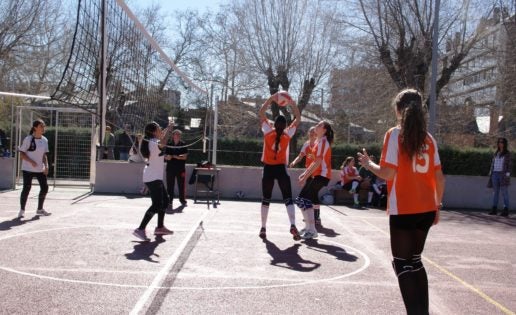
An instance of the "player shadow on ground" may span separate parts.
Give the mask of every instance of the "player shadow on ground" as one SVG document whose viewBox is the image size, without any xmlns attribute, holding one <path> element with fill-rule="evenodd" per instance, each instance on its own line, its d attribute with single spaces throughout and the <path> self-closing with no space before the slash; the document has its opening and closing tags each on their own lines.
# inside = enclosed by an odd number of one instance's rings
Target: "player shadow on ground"
<svg viewBox="0 0 516 315">
<path fill-rule="evenodd" d="M 4 231 L 9 230 L 14 227 L 22 225 L 30 222 L 35 221 L 40 219 L 40 216 L 36 215 L 31 218 L 32 219 L 25 220 L 19 219 L 21 218 L 16 218 L 6 221 L 0 223 L 0 231 Z"/>
<path fill-rule="evenodd" d="M 318 226 L 317 227 L 317 232 L 326 236 L 327 237 L 332 237 L 330 238 L 336 237 L 342 234 L 338 233 L 333 229 L 325 227 L 321 225 Z"/>
<path fill-rule="evenodd" d="M 309 249 L 311 249 L 323 253 L 327 253 L 333 256 L 339 260 L 351 262 L 357 261 L 358 257 L 354 255 L 347 253 L 345 249 L 338 246 L 319 243 L 317 239 L 306 239 L 303 243 L 307 245 Z"/>
<path fill-rule="evenodd" d="M 132 253 L 126 253 L 125 256 L 128 260 L 143 260 L 154 263 L 159 263 L 159 261 L 153 259 L 153 256 L 159 258 L 160 256 L 155 253 L 156 248 L 162 243 L 166 241 L 161 235 L 157 235 L 154 240 L 149 242 L 143 241 L 134 241 L 137 243 L 134 247 Z"/>
<path fill-rule="evenodd" d="M 299 243 L 297 243 L 286 249 L 282 250 L 279 248 L 272 242 L 266 239 L 262 241 L 266 244 L 266 248 L 269 254 L 272 258 L 270 264 L 274 266 L 293 270 L 301 272 L 310 272 L 320 267 L 320 264 L 312 261 L 303 259 L 299 254 L 298 251 L 301 246 Z"/>
<path fill-rule="evenodd" d="M 486 211 L 459 210 L 443 210 L 445 215 L 447 211 L 451 214 L 460 214 L 460 216 L 456 215 L 450 215 L 441 219 L 450 222 L 452 221 L 459 222 L 463 224 L 470 224 L 475 223 L 491 225 L 497 225 L 499 224 L 507 226 L 503 228 L 512 227 L 510 228 L 516 227 L 516 220 L 514 211 L 510 211 L 509 217 L 505 217 L 498 215 L 488 215 Z M 500 209 L 498 212 L 500 213 Z"/>
</svg>

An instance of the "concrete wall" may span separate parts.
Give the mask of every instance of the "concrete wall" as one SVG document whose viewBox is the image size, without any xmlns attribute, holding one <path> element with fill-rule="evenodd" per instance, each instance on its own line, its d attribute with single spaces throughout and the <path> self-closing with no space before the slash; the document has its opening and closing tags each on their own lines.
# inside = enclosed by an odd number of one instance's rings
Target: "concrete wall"
<svg viewBox="0 0 516 315">
<path fill-rule="evenodd" d="M 487 209 L 491 208 L 492 190 L 486 188 L 488 177 L 482 176 L 467 176 L 447 175 L 445 193 L 443 202 L 446 208 Z M 142 185 L 142 171 L 145 164 L 139 163 L 130 163 L 114 161 L 101 161 L 96 164 L 97 169 L 96 180 L 94 191 L 101 193 L 138 193 Z M 236 192 L 241 190 L 245 195 L 245 199 L 261 199 L 261 185 L 262 167 L 224 166 L 220 165 L 220 198 L 235 198 Z M 293 196 L 297 196 L 301 188 L 297 182 L 297 178 L 303 169 L 292 169 L 288 171 L 291 177 Z M 516 178 L 511 178 L 513 184 L 508 188 L 511 200 L 511 210 L 516 210 Z M 334 170 L 330 186 L 339 181 L 339 170 Z M 282 200 L 279 189 L 276 184 L 273 193 L 273 199 Z M 192 197 L 194 193 L 194 185 L 187 185 L 187 196 Z M 195 166 L 187 164 L 187 183 Z M 326 188 L 322 188 L 321 193 L 326 192 Z"/>
<path fill-rule="evenodd" d="M 0 189 L 13 189 L 14 187 L 13 176 L 15 159 L 13 158 L 9 158 L 1 157 L 0 160 Z"/>
</svg>

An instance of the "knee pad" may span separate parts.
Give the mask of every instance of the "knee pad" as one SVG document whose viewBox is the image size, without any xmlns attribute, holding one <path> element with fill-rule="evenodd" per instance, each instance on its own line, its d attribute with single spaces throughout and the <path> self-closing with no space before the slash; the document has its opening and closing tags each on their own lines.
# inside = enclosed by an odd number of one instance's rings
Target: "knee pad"
<svg viewBox="0 0 516 315">
<path fill-rule="evenodd" d="M 421 254 L 417 255 L 413 255 L 412 258 L 412 262 L 413 270 L 414 272 L 424 268 L 424 266 L 421 259 Z"/>
<path fill-rule="evenodd" d="M 270 201 L 272 200 L 268 199 L 262 199 L 262 205 L 267 206 L 271 205 L 270 204 Z"/>
<path fill-rule="evenodd" d="M 300 197 L 297 197 L 295 200 L 295 204 L 300 208 L 303 210 L 305 210 L 313 207 L 312 201 L 308 199 Z"/>
<path fill-rule="evenodd" d="M 411 261 L 405 259 L 394 257 L 392 264 L 394 271 L 397 277 L 399 277 L 403 274 L 414 271 L 413 270 L 413 266 Z"/>
<path fill-rule="evenodd" d="M 284 200 L 284 204 L 287 206 L 292 205 L 294 203 L 292 199 L 293 198 L 287 198 Z"/>
</svg>

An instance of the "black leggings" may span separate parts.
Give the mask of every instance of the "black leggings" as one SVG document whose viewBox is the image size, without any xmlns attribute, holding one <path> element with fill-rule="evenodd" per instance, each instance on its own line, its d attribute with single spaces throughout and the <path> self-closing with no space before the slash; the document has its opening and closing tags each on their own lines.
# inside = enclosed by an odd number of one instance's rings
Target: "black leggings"
<svg viewBox="0 0 516 315">
<path fill-rule="evenodd" d="M 26 203 L 31 189 L 32 184 L 32 180 L 35 176 L 40 186 L 40 191 L 38 199 L 38 210 L 43 209 L 43 205 L 45 200 L 46 195 L 48 192 L 47 176 L 42 172 L 37 172 L 23 171 L 23 187 L 20 198 L 20 205 L 22 210 L 25 210 Z"/>
<path fill-rule="evenodd" d="M 275 180 L 277 180 L 282 196 L 284 200 L 285 204 L 292 204 L 292 192 L 290 178 L 286 171 L 286 165 L 280 164 L 282 165 L 264 165 L 262 180 L 262 204 L 268 206 L 270 203 Z"/>
<path fill-rule="evenodd" d="M 317 176 L 308 178 L 305 183 L 300 193 L 298 199 L 297 197 L 296 202 L 300 208 L 305 209 L 313 207 L 314 204 L 320 204 L 318 195 L 320 190 L 329 183 L 329 179 L 325 177 L 319 175 Z"/>
<path fill-rule="evenodd" d="M 426 271 L 423 265 L 421 258 L 428 232 L 435 218 L 436 211 L 410 215 L 390 215 L 390 230 L 391 250 L 394 258 L 393 262 L 393 266 L 398 278 L 398 282 L 403 299 L 406 308 L 407 314 L 428 314 L 429 310 L 428 287 L 428 281 Z"/>
<path fill-rule="evenodd" d="M 178 194 L 180 202 L 182 203 L 186 202 L 185 196 L 186 190 L 185 192 L 186 187 L 185 182 L 185 169 L 181 169 L 177 170 L 172 167 L 167 165 L 166 176 L 168 196 L 169 196 L 169 202 L 172 202 L 174 195 L 175 182 L 177 179 L 178 187 Z"/>
<path fill-rule="evenodd" d="M 152 218 L 156 212 L 158 215 L 158 222 L 157 227 L 160 228 L 164 226 L 164 222 L 165 210 L 168 204 L 168 199 L 167 192 L 164 185 L 162 180 L 156 180 L 154 181 L 145 183 L 149 190 L 151 198 L 152 203 L 146 212 L 140 224 L 139 229 L 144 229 Z"/>
</svg>

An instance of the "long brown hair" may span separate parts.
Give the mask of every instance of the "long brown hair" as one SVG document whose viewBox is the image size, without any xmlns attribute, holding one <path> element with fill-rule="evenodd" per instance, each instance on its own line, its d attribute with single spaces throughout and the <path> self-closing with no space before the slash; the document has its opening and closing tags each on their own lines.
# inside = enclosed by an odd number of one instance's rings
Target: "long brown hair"
<svg viewBox="0 0 516 315">
<path fill-rule="evenodd" d="M 287 122 L 285 117 L 281 115 L 279 115 L 276 119 L 274 123 L 275 133 L 276 131 L 275 144 L 275 158 L 276 160 L 276 155 L 279 149 L 279 145 L 281 137 L 283 134 L 283 132 L 287 126 Z"/>
<path fill-rule="evenodd" d="M 426 110 L 423 106 L 423 99 L 421 94 L 415 89 L 405 89 L 398 93 L 393 102 L 393 104 L 398 112 L 401 116 L 401 138 L 401 151 L 411 157 L 423 151 L 426 137 L 427 137 L 427 131 Z"/>
<path fill-rule="evenodd" d="M 153 138 L 154 137 L 154 133 L 160 126 L 155 122 L 151 122 L 145 126 L 144 133 L 144 137 L 142 140 L 142 142 L 140 150 L 141 153 L 144 158 L 150 158 L 149 140 Z"/>
</svg>

